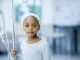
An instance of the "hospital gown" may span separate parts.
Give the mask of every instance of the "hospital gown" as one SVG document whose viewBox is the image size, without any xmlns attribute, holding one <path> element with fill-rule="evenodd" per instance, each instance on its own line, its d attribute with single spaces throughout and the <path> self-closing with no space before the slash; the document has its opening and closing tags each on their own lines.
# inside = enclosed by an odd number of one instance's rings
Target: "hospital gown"
<svg viewBox="0 0 80 60">
<path fill-rule="evenodd" d="M 21 48 L 22 60 L 51 60 L 51 51 L 47 42 L 43 40 L 40 41 L 34 44 L 28 44 L 26 41 L 22 42 L 20 48 Z"/>
</svg>

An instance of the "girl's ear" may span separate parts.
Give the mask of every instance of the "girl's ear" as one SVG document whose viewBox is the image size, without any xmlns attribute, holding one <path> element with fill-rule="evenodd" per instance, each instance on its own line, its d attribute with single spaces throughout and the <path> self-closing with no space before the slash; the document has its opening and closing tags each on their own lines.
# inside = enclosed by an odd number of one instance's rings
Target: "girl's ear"
<svg viewBox="0 0 80 60">
<path fill-rule="evenodd" d="M 38 31 L 40 30 L 40 26 L 39 24 Z"/>
</svg>

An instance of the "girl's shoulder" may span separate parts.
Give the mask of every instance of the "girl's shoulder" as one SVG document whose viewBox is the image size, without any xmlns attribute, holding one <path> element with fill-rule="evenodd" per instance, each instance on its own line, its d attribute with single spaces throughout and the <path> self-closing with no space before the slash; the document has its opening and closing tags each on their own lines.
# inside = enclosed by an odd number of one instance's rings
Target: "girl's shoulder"
<svg viewBox="0 0 80 60">
<path fill-rule="evenodd" d="M 42 40 L 42 45 L 45 46 L 49 46 L 49 44 L 46 40 Z"/>
</svg>

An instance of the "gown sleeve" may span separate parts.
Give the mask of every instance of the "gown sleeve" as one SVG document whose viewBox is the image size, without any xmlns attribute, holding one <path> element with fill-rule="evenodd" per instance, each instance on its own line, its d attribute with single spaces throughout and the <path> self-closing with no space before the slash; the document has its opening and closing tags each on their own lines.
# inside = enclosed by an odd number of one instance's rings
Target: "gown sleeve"
<svg viewBox="0 0 80 60">
<path fill-rule="evenodd" d="M 51 60 L 51 50 L 49 46 L 49 45 L 46 44 L 43 49 L 43 60 Z"/>
</svg>

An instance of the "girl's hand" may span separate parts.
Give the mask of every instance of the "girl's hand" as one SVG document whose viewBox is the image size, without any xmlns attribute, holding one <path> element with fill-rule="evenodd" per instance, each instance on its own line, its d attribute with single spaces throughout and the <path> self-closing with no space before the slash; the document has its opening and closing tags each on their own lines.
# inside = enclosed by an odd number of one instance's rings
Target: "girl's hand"
<svg viewBox="0 0 80 60">
<path fill-rule="evenodd" d="M 17 53 L 16 49 L 12 50 L 11 49 L 10 55 L 13 57 L 15 57 Z"/>
</svg>

